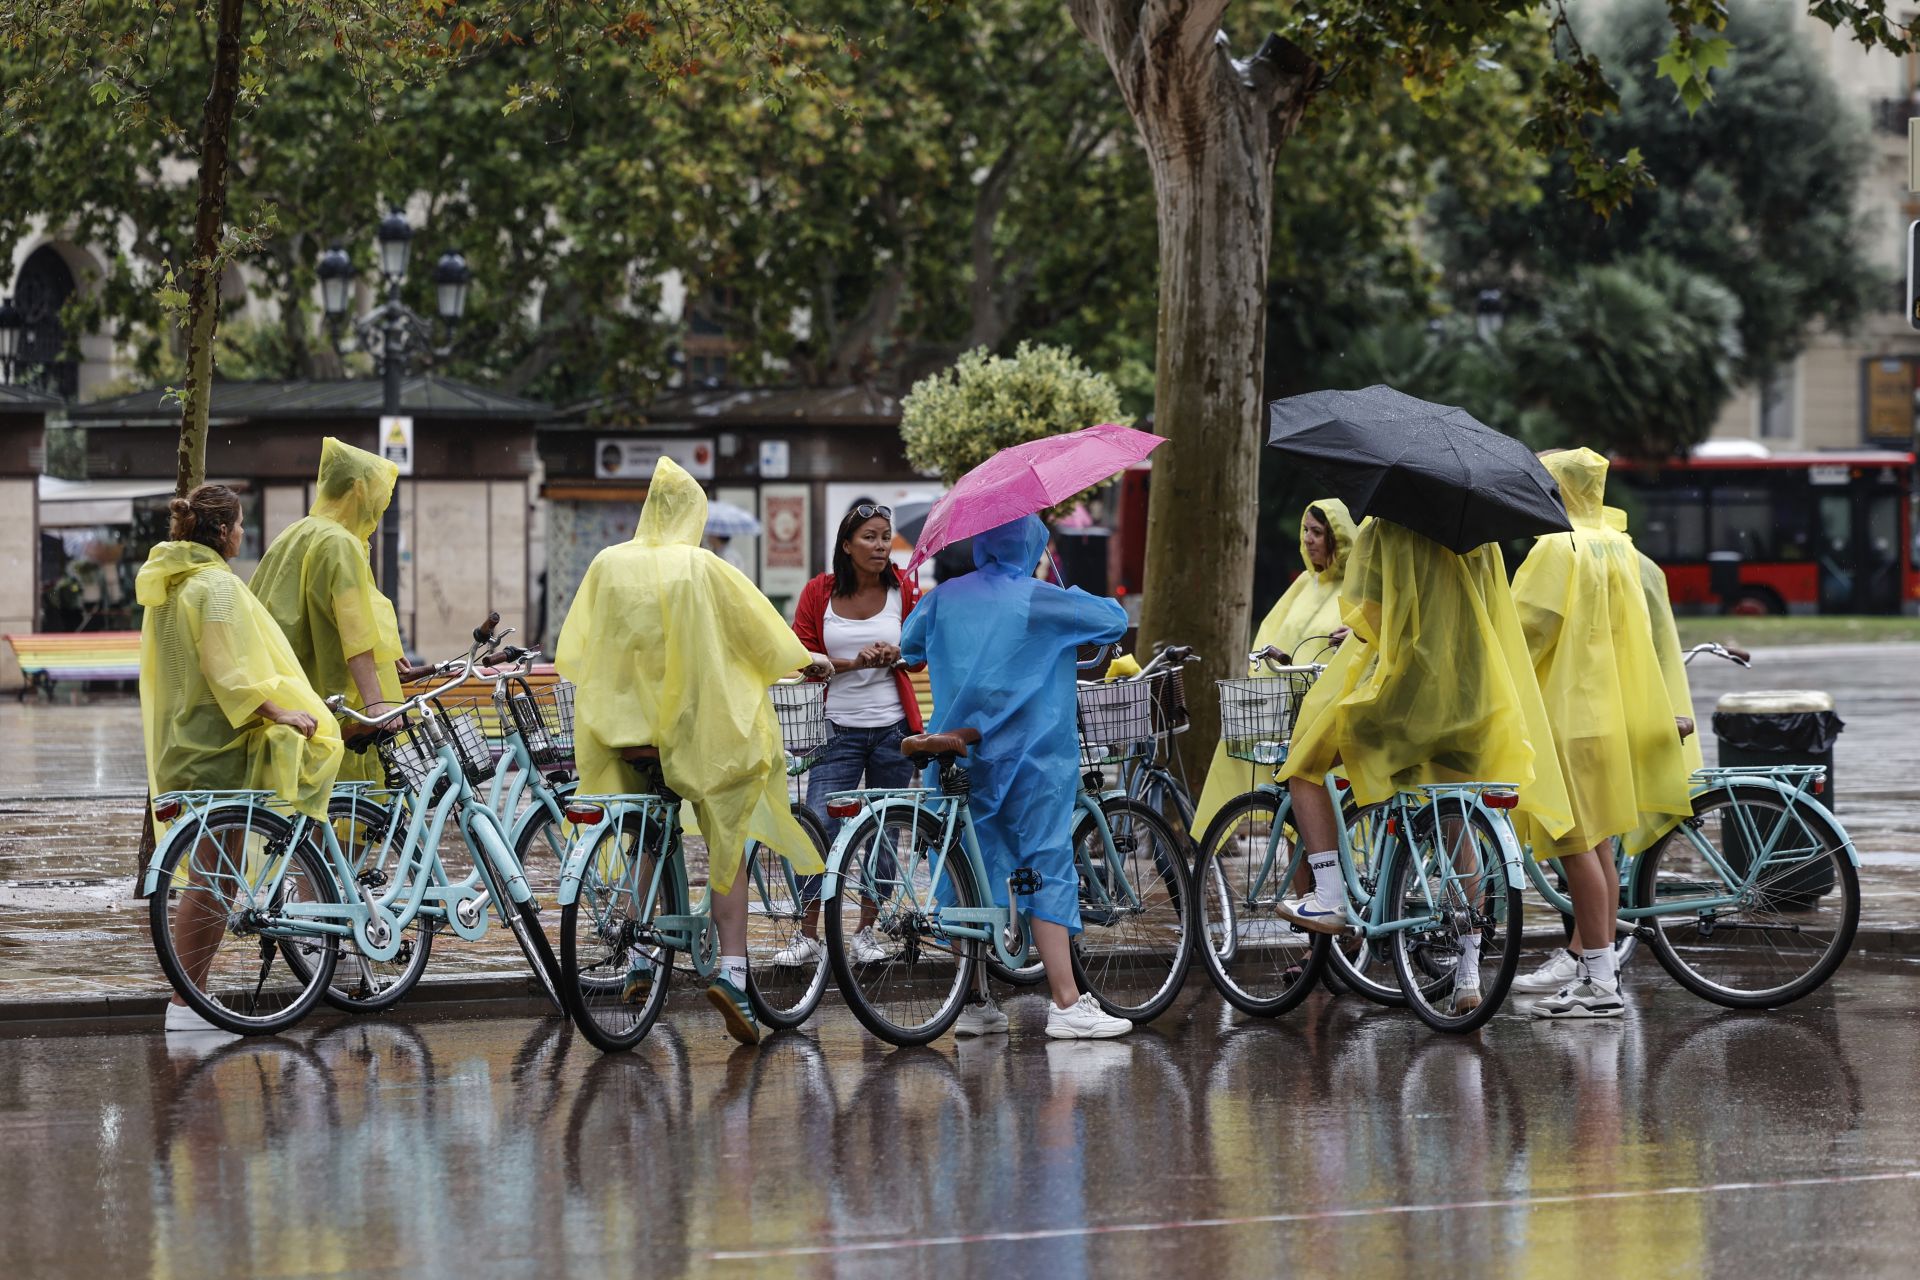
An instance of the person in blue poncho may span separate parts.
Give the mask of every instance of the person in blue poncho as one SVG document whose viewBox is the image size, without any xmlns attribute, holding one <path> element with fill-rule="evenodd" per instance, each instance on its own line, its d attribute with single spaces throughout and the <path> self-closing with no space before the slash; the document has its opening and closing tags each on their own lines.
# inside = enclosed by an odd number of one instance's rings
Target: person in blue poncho
<svg viewBox="0 0 1920 1280">
<path fill-rule="evenodd" d="M 1042 878 L 1038 892 L 1022 896 L 1020 907 L 1029 912 L 1053 997 L 1046 1033 L 1056 1039 L 1108 1038 L 1126 1033 L 1133 1024 L 1107 1014 L 1074 984 L 1069 952 L 1070 936 L 1080 930 L 1078 889 L 1070 838 L 1079 774 L 1074 665 L 1078 645 L 1118 642 L 1127 628 L 1127 616 L 1118 602 L 1038 580 L 1033 576 L 1048 541 L 1047 527 L 1032 515 L 973 537 L 974 571 L 941 583 L 913 610 L 899 643 L 904 661 L 928 664 L 936 713 L 929 733 L 974 727 L 982 736 L 969 759 L 971 812 L 995 903 L 1006 906 L 1007 879 L 1017 868 L 1030 867 Z M 987 999 L 983 975 L 978 990 L 956 1024 L 957 1035 L 1005 1032 L 1008 1018 Z"/>
</svg>

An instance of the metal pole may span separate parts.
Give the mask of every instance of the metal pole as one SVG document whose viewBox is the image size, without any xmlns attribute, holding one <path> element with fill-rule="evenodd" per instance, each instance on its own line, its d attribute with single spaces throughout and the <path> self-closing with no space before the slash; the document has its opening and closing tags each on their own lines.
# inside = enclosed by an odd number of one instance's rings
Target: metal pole
<svg viewBox="0 0 1920 1280">
<path fill-rule="evenodd" d="M 404 319 L 398 310 L 398 288 L 396 283 L 390 301 L 395 307 L 387 319 L 382 335 L 383 413 L 389 416 L 399 415 L 402 408 L 402 391 L 404 375 Z M 380 528 L 380 584 L 392 601 L 397 617 L 400 611 L 399 517 L 401 503 L 399 483 L 396 479 L 394 492 L 383 517 Z M 382 452 L 383 444 L 376 430 L 375 452 Z"/>
</svg>

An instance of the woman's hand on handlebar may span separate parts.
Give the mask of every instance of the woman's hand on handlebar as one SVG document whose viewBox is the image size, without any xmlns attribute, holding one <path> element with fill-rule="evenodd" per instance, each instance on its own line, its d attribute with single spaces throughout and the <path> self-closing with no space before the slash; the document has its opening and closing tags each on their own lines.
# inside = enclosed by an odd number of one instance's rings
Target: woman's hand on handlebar
<svg viewBox="0 0 1920 1280">
<path fill-rule="evenodd" d="M 1674 717 L 1680 739 L 1684 741 L 1694 734 L 1696 728 L 1695 721 L 1690 717 Z"/>
<path fill-rule="evenodd" d="M 829 659 L 821 655 L 810 655 L 813 660 L 801 670 L 804 677 L 814 680 L 829 680 L 837 672 L 834 663 Z"/>
</svg>

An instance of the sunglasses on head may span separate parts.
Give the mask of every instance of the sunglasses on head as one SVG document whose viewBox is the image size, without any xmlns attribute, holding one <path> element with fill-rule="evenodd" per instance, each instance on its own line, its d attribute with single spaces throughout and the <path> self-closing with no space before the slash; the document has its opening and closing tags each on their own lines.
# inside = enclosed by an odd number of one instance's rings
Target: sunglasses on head
<svg viewBox="0 0 1920 1280">
<path fill-rule="evenodd" d="M 877 516 L 891 519 L 892 509 L 885 505 L 864 503 L 856 506 L 852 509 L 852 514 L 862 521 L 871 519 Z"/>
</svg>

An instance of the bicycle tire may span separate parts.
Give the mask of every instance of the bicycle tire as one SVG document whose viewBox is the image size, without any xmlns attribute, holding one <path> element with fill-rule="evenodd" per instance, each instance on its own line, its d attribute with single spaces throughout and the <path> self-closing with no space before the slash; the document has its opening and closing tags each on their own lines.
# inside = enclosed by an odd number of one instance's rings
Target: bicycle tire
<svg viewBox="0 0 1920 1280">
<path fill-rule="evenodd" d="M 1716 815 L 1737 809 L 1775 812 L 1782 823 L 1791 809 L 1801 827 L 1794 850 L 1808 861 L 1818 859 L 1830 864 L 1835 884 L 1825 897 L 1838 894 L 1838 901 L 1823 909 L 1817 897 L 1807 910 L 1782 909 L 1782 900 L 1769 900 L 1764 880 L 1755 885 L 1747 903 L 1720 914 L 1703 930 L 1699 916 L 1649 916 L 1652 949 L 1659 962 L 1680 985 L 1699 997 L 1731 1009 L 1777 1008 L 1802 998 L 1824 984 L 1845 960 L 1858 927 L 1860 900 L 1857 872 L 1845 852 L 1846 835 L 1826 814 L 1795 802 L 1772 788 L 1733 784 L 1708 790 L 1694 797 L 1694 815 L 1641 855 L 1634 877 L 1634 903 L 1641 908 L 1656 906 L 1664 867 L 1670 884 L 1698 894 L 1697 881 L 1711 886 L 1710 893 L 1731 889 L 1699 852 L 1689 833 L 1704 833 Z M 1832 929 L 1820 946 L 1799 952 L 1805 958 L 1784 962 L 1770 986 L 1734 986 L 1728 981 L 1743 962 L 1734 955 L 1742 934 L 1801 936 L 1807 917 Z M 1731 858 L 1721 829 L 1716 852 L 1722 860 Z M 1775 873 L 1776 878 L 1804 870 L 1804 866 Z"/>
<path fill-rule="evenodd" d="M 360 954 L 350 937 L 341 942 L 334 978 L 322 997 L 329 1006 L 353 1014 L 379 1013 L 400 1004 L 425 974 L 436 929 L 433 921 L 423 911 L 404 929 L 400 954 L 392 961 L 370 961 Z M 352 796 L 335 794 L 329 801 L 327 817 L 357 879 L 366 851 L 377 850 L 385 838 L 386 824 L 405 821 L 403 813 Z M 289 965 L 300 967 L 309 944 L 290 941 L 282 944 Z M 342 836 L 341 823 L 361 824 L 366 837 Z M 343 900 L 351 900 L 354 887 L 338 886 Z"/>
<path fill-rule="evenodd" d="M 1087 846 L 1087 837 L 1099 829 L 1083 810 L 1073 829 L 1073 850 L 1080 883 L 1082 930 L 1071 949 L 1075 981 L 1083 992 L 1091 992 L 1108 1014 L 1142 1024 L 1162 1014 L 1179 994 L 1192 959 L 1194 933 L 1190 926 L 1191 877 L 1186 849 L 1151 806 L 1127 797 L 1108 797 L 1099 804 L 1122 864 L 1117 869 L 1141 899 L 1138 907 L 1111 908 L 1121 883 L 1113 867 L 1097 864 Z M 1137 854 L 1141 831 L 1156 845 L 1150 867 Z M 1103 841 L 1100 862 L 1107 860 Z"/>
<path fill-rule="evenodd" d="M 1499 1011 L 1517 970 L 1522 934 L 1523 891 L 1507 882 L 1495 820 L 1478 807 L 1465 808 L 1463 823 L 1474 835 L 1486 911 L 1481 912 L 1481 998 L 1474 1008 L 1460 1012 L 1452 1011 L 1453 971 L 1432 962 L 1449 951 L 1457 965 L 1460 911 L 1449 912 L 1444 921 L 1429 929 L 1402 928 L 1391 934 L 1391 954 L 1408 1005 L 1432 1030 L 1465 1034 L 1483 1025 Z M 1452 855 L 1440 837 L 1432 808 L 1416 814 L 1408 850 L 1395 860 L 1386 880 L 1388 904 L 1427 903 L 1435 900 L 1431 888 L 1414 886 L 1414 876 L 1426 877 L 1426 867 Z M 1454 883 L 1443 876 L 1438 881 L 1443 886 Z M 1403 905 L 1394 908 L 1396 915 L 1409 909 Z"/>
<path fill-rule="evenodd" d="M 340 949 L 337 935 L 316 933 L 306 972 L 285 966 L 300 981 L 290 992 L 278 987 L 267 997 L 267 982 L 275 956 L 286 962 L 280 940 L 258 935 L 234 935 L 232 922 L 246 913 L 275 902 L 257 903 L 249 891 L 235 903 L 217 903 L 198 911 L 204 921 L 215 909 L 226 922 L 199 981 L 188 978 L 188 961 L 179 954 L 170 911 L 192 885 L 176 885 L 176 880 L 194 875 L 180 864 L 209 839 L 220 851 L 214 876 L 244 884 L 251 878 L 245 867 L 254 856 L 273 857 L 281 850 L 296 863 L 279 877 L 278 902 L 305 885 L 307 900 L 321 904 L 339 904 L 340 892 L 328 867 L 306 838 L 293 844 L 292 823 L 279 815 L 252 805 L 216 808 L 195 819 L 174 839 L 160 867 L 156 887 L 149 899 L 150 932 L 159 962 L 172 987 L 191 1008 L 219 1028 L 241 1035 L 271 1035 L 297 1024 L 320 1001 L 331 980 Z M 223 949 L 236 976 L 232 995 L 245 1006 L 239 1010 L 226 1003 L 225 982 L 208 982 Z M 234 939 L 251 941 L 259 968 L 251 977 L 230 962 L 244 953 Z M 242 844 L 237 864 L 227 845 L 237 836 Z M 263 843 L 257 850 L 248 846 L 255 839 Z"/>
<path fill-rule="evenodd" d="M 1194 879 L 1192 930 L 1200 962 L 1226 1002 L 1251 1016 L 1276 1017 L 1300 1004 L 1321 978 L 1331 939 L 1300 930 L 1274 911 L 1290 886 L 1271 877 L 1287 875 L 1291 854 L 1277 854 L 1274 867 L 1266 865 L 1266 844 L 1284 829 L 1291 808 L 1289 798 L 1255 790 L 1230 800 L 1216 815 L 1200 843 Z M 1249 872 L 1257 859 L 1259 880 Z M 1224 916 L 1217 914 L 1222 902 L 1229 908 Z M 1235 875 L 1235 862 L 1242 864 L 1242 874 Z"/>
<path fill-rule="evenodd" d="M 747 995 L 758 1019 L 771 1029 L 786 1030 L 801 1026 L 812 1016 L 824 994 L 830 968 L 824 948 L 812 967 L 794 966 L 791 976 L 767 958 L 785 947 L 799 930 L 804 911 L 798 878 L 787 859 L 757 841 L 749 849 L 742 869 L 752 892 L 759 900 L 759 911 L 749 908 L 747 950 L 749 963 Z M 829 849 L 824 827 L 806 805 L 794 803 L 791 810 L 822 860 Z M 779 974 L 778 980 L 765 980 Z"/>
<path fill-rule="evenodd" d="M 1370 938 L 1360 934 L 1347 934 L 1330 939 L 1326 971 L 1349 991 L 1381 1007 L 1404 1008 L 1407 1003 L 1391 958 L 1389 940 L 1385 937 Z M 1357 873 L 1367 897 L 1355 905 L 1363 919 L 1372 919 L 1372 900 L 1405 845 L 1401 838 L 1382 829 L 1377 836 L 1370 824 L 1384 823 L 1390 815 L 1390 806 L 1385 803 L 1353 808 L 1345 817 Z"/>
<path fill-rule="evenodd" d="M 536 984 L 547 999 L 551 1012 L 564 1016 L 566 1012 L 557 977 L 559 970 L 558 960 L 540 922 L 537 902 L 532 896 L 524 903 L 514 903 L 507 889 L 510 872 L 519 869 L 517 858 L 510 869 L 493 867 L 477 841 L 468 833 L 473 861 L 488 889 L 492 908 L 513 937 L 528 965 Z M 485 809 L 469 816 L 478 821 L 491 822 L 503 850 L 512 858 L 505 836 L 491 810 Z"/>
<path fill-rule="evenodd" d="M 645 900 L 653 878 L 646 865 L 663 854 L 659 815 L 627 813 L 608 823 L 595 837 L 591 852 L 583 861 L 578 895 L 561 909 L 559 966 L 561 998 L 570 1017 L 588 1041 L 606 1054 L 628 1051 L 645 1039 L 665 1007 L 673 969 L 673 949 L 644 942 L 638 937 L 654 914 L 686 914 L 687 894 L 683 861 L 675 852 L 660 877 L 662 893 L 650 906 Z M 651 982 L 640 1002 L 629 1001 L 625 991 L 643 959 L 651 969 Z M 631 836 L 636 847 L 622 850 L 616 843 Z M 655 837 L 641 846 L 643 834 Z"/>
<path fill-rule="evenodd" d="M 559 879 L 574 829 L 563 817 L 557 818 L 537 797 L 517 821 L 518 830 L 512 833 L 512 850 L 533 895 L 537 908 L 543 913 L 555 905 Z M 569 781 L 556 785 L 549 783 L 556 804 L 563 809 L 575 791 L 575 783 Z"/>
<path fill-rule="evenodd" d="M 921 907 L 932 900 L 932 862 L 945 834 L 945 824 L 924 809 L 899 806 L 897 812 L 913 816 L 898 823 L 910 840 L 909 866 L 901 867 L 897 854 L 890 854 L 895 872 L 890 879 L 883 877 L 877 858 L 858 856 L 885 833 L 866 834 L 865 827 L 879 828 L 878 811 L 870 809 L 852 821 L 863 825 L 847 842 L 840 870 L 840 889 L 822 903 L 828 954 L 838 987 L 855 1017 L 875 1036 L 897 1046 L 923 1045 L 949 1031 L 972 989 L 978 942 L 940 941 L 937 924 Z M 847 947 L 854 931 L 847 929 L 843 909 L 851 896 L 856 921 L 862 895 L 880 905 L 875 932 L 900 946 L 881 962 L 857 963 Z M 941 901 L 957 907 L 978 907 L 984 901 L 962 846 L 957 824 L 945 863 L 946 876 Z M 905 997 L 897 1006 L 886 997 L 889 989 L 900 989 Z M 944 994 L 940 992 L 941 970 L 953 969 Z M 939 1000 L 913 998 L 922 987 Z M 896 821 L 894 807 L 888 808 L 889 825 Z M 934 941 L 923 948 L 923 937 Z"/>
</svg>

